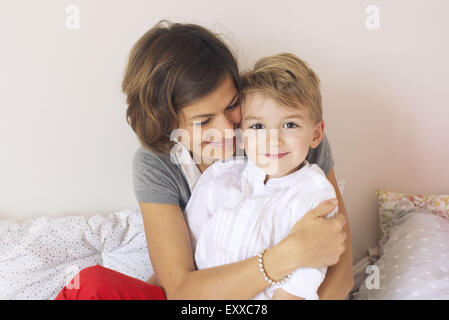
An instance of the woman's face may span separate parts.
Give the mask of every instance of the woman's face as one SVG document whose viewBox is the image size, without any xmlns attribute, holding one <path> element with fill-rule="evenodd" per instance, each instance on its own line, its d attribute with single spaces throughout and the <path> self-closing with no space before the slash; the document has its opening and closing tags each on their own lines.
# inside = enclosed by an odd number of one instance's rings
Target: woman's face
<svg viewBox="0 0 449 320">
<path fill-rule="evenodd" d="M 209 165 L 218 160 L 223 160 L 234 155 L 236 142 L 234 130 L 238 128 L 241 120 L 241 113 L 238 92 L 230 75 L 228 73 L 225 78 L 219 86 L 212 92 L 198 101 L 184 107 L 178 111 L 178 131 L 175 136 L 181 137 L 180 141 L 186 148 L 190 150 L 196 163 Z"/>
</svg>

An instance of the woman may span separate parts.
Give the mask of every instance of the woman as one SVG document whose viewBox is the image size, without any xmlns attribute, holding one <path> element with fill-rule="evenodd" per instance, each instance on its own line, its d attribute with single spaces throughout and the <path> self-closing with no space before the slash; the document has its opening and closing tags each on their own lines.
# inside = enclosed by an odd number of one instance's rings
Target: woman
<svg viewBox="0 0 449 320">
<path fill-rule="evenodd" d="M 196 271 L 188 226 L 183 212 L 198 178 L 214 161 L 228 158 L 241 151 L 236 149 L 234 130 L 238 128 L 241 119 L 239 100 L 239 74 L 235 58 L 227 46 L 215 35 L 203 27 L 189 24 L 171 24 L 163 21 L 159 23 L 140 38 L 131 50 L 122 88 L 127 97 L 127 120 L 138 137 L 141 144 L 134 157 L 133 168 L 134 191 L 142 213 L 149 253 L 154 273 L 147 283 L 99 266 L 84 269 L 79 273 L 80 289 L 63 288 L 57 299 L 83 298 L 81 299 L 250 299 L 269 286 L 259 270 L 257 256 L 239 262 Z M 351 239 L 344 205 L 336 181 L 330 147 L 325 137 L 319 146 L 308 153 L 307 160 L 311 163 L 316 163 L 321 167 L 336 190 L 340 213 L 334 219 L 321 219 L 336 207 L 328 200 L 305 215 L 292 229 L 288 237 L 266 251 L 264 257 L 265 269 L 272 279 L 281 279 L 294 270 L 301 267 L 317 268 L 330 265 L 325 279 L 318 292 L 321 299 L 344 299 L 353 286 Z"/>
</svg>

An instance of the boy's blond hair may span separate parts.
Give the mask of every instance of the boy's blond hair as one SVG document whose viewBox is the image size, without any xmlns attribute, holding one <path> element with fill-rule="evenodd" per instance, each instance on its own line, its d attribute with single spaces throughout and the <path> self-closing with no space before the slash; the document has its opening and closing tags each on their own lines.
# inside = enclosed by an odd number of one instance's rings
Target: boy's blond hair
<svg viewBox="0 0 449 320">
<path fill-rule="evenodd" d="M 301 108 L 298 102 L 308 110 L 310 118 L 315 125 L 322 120 L 322 100 L 320 90 L 320 82 L 318 77 L 310 67 L 302 60 L 293 54 L 287 53 L 283 53 L 266 57 L 260 59 L 256 62 L 253 70 L 246 72 L 241 75 L 241 100 L 243 107 L 245 102 L 245 97 L 250 93 L 261 93 L 271 98 L 282 105 L 291 108 Z"/>
</svg>

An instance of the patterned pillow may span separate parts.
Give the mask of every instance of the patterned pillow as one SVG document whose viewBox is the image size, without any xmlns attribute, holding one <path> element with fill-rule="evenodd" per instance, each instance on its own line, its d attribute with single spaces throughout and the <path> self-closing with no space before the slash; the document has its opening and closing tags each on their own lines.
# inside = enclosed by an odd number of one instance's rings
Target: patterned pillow
<svg viewBox="0 0 449 320">
<path fill-rule="evenodd" d="M 423 208 L 427 211 L 449 220 L 449 195 L 433 195 L 411 194 L 392 192 L 393 191 L 376 190 L 379 216 L 379 234 L 378 232 L 379 246 L 382 247 L 388 239 L 390 230 L 392 226 L 393 219 L 398 210 L 397 205 L 400 201 L 406 199 L 417 208 Z"/>
</svg>

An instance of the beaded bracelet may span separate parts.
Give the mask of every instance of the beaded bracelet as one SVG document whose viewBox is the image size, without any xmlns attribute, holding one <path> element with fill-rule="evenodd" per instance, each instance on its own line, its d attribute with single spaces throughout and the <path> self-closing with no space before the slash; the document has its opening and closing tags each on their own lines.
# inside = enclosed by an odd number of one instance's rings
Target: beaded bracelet
<svg viewBox="0 0 449 320">
<path fill-rule="evenodd" d="M 264 248 L 260 250 L 258 256 L 258 261 L 259 269 L 262 273 L 264 277 L 265 280 L 271 285 L 273 285 L 278 286 L 283 284 L 292 277 L 292 273 L 289 274 L 282 279 L 278 281 L 275 281 L 270 278 L 265 271 L 263 261 L 263 256 L 267 248 Z"/>
</svg>

